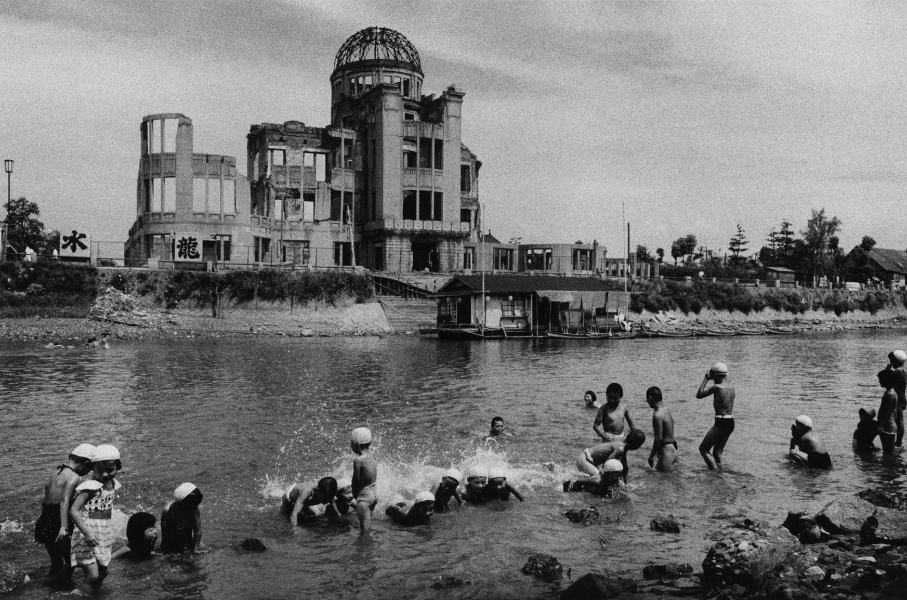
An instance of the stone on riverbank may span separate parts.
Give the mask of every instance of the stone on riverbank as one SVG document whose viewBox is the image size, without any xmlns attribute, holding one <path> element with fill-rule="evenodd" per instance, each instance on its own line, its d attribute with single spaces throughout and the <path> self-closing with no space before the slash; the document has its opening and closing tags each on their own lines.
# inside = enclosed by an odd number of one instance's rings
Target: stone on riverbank
<svg viewBox="0 0 907 600">
<path fill-rule="evenodd" d="M 689 564 L 667 563 L 669 564 L 651 565 L 647 565 L 643 570 L 643 577 L 646 579 L 674 579 L 693 572 L 693 567 Z"/>
<path fill-rule="evenodd" d="M 257 552 L 255 553 L 265 552 L 268 548 L 257 538 L 248 538 L 241 543 L 240 546 L 241 549 L 247 552 Z"/>
<path fill-rule="evenodd" d="M 854 495 L 841 496 L 829 503 L 814 516 L 815 520 L 819 526 L 833 534 L 851 534 L 858 533 L 868 517 L 876 511 L 877 507 Z"/>
<path fill-rule="evenodd" d="M 583 576 L 561 593 L 560 600 L 606 600 L 637 591 L 637 584 L 633 580 L 601 574 L 590 573 Z"/>
<path fill-rule="evenodd" d="M 716 543 L 708 552 L 703 564 L 703 583 L 711 587 L 727 587 L 735 584 L 751 588 L 761 586 L 765 576 L 779 565 L 799 562 L 801 549 L 800 543 L 786 528 L 736 529 L 728 531 L 727 536 Z"/>
<path fill-rule="evenodd" d="M 17 566 L 10 563 L 0 563 L 0 593 L 7 593 L 19 588 L 29 580 L 25 572 Z"/>
<path fill-rule="evenodd" d="M 672 514 L 667 517 L 658 517 L 651 520 L 650 525 L 650 529 L 653 531 L 657 531 L 669 533 L 680 533 L 680 525 Z"/>
<path fill-rule="evenodd" d="M 570 521 L 575 523 L 592 524 L 600 521 L 600 512 L 593 506 L 581 509 L 569 509 L 563 513 Z"/>
<path fill-rule="evenodd" d="M 545 554 L 538 553 L 530 555 L 527 563 L 521 568 L 524 574 L 531 575 L 545 581 L 553 581 L 562 577 L 563 569 L 559 562 L 555 557 Z"/>
</svg>

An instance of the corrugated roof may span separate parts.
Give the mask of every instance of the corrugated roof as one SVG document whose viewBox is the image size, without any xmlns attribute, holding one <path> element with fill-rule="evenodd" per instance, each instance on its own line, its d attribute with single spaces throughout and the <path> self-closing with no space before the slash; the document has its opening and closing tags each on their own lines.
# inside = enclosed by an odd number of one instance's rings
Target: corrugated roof
<svg viewBox="0 0 907 600">
<path fill-rule="evenodd" d="M 876 262 L 880 267 L 886 271 L 898 273 L 907 274 L 907 252 L 900 250 L 872 248 L 868 254 L 869 258 Z"/>
<path fill-rule="evenodd" d="M 495 275 L 485 275 L 484 282 L 485 291 L 489 293 L 510 293 L 535 292 L 548 290 L 585 292 L 613 291 L 613 283 L 608 283 L 592 278 L 514 275 Z M 482 288 L 482 275 L 460 275 L 454 277 L 438 290 L 438 294 L 462 291 L 480 292 Z"/>
<path fill-rule="evenodd" d="M 788 268 L 782 267 L 765 267 L 765 270 L 768 271 L 784 272 L 791 273 L 795 273 L 797 272 L 793 270 Z"/>
</svg>

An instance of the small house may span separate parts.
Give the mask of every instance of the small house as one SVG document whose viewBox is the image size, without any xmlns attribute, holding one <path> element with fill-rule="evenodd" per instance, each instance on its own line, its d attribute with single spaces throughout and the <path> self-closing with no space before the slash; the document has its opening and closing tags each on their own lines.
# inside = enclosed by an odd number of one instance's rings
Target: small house
<svg viewBox="0 0 907 600">
<path fill-rule="evenodd" d="M 768 287 L 796 287 L 796 271 L 783 267 L 765 267 L 764 272 L 764 278 L 767 282 Z"/>
<path fill-rule="evenodd" d="M 903 288 L 907 279 L 907 251 L 890 249 L 874 248 L 866 252 L 857 245 L 848 255 L 847 270 L 847 279 L 853 281 L 870 282 L 876 279 L 886 287 Z"/>
</svg>

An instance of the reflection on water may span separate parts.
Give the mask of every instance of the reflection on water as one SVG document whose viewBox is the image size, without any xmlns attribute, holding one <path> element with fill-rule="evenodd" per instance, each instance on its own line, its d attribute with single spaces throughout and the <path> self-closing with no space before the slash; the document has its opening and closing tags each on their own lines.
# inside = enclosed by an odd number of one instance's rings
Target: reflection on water
<svg viewBox="0 0 907 600">
<path fill-rule="evenodd" d="M 854 456 L 849 445 L 859 407 L 877 407 L 881 393 L 874 376 L 890 350 L 904 344 L 896 331 L 814 336 L 604 341 L 538 340 L 474 343 L 409 338 L 168 340 L 118 343 L 110 349 L 53 350 L 9 344 L 0 349 L 3 451 L 8 471 L 0 497 L 0 560 L 14 559 L 35 574 L 46 564 L 43 548 L 28 542 L 45 478 L 72 447 L 84 441 L 117 444 L 123 456 L 122 489 L 116 504 L 123 511 L 149 510 L 158 514 L 179 482 L 194 481 L 203 491 L 204 540 L 212 552 L 198 557 L 159 557 L 147 563 L 116 563 L 105 585 L 123 598 L 299 597 L 314 588 L 334 598 L 426 596 L 434 576 L 451 574 L 473 583 L 444 593 L 454 598 L 554 598 L 570 581 L 544 585 L 518 571 L 531 551 L 553 554 L 576 575 L 602 568 L 603 557 L 621 557 L 608 570 L 634 577 L 651 561 L 702 563 L 709 534 L 728 518 L 745 516 L 779 523 L 789 507 L 816 510 L 836 495 L 872 486 L 900 488 L 906 473 L 901 457 Z M 572 476 L 576 454 L 597 440 L 592 430 L 593 413 L 581 404 L 586 388 L 602 392 L 610 381 L 621 382 L 632 419 L 651 437 L 651 412 L 643 401 L 646 387 L 659 385 L 675 418 L 682 466 L 673 474 L 657 474 L 644 467 L 651 440 L 631 459 L 631 485 L 626 497 L 612 501 L 560 491 L 560 482 Z M 360 540 L 355 521 L 293 528 L 278 516 L 279 495 L 288 483 L 351 475 L 348 431 L 360 424 L 373 428 L 381 497 L 373 535 Z M 527 502 L 463 509 L 435 517 L 431 527 L 404 529 L 385 519 L 384 506 L 436 484 L 445 468 L 480 462 L 504 466 L 509 482 L 525 494 Z M 725 454 L 726 472 L 707 472 L 696 448 L 712 421 L 711 401 L 693 397 L 703 374 L 716 359 L 727 363 L 737 392 L 736 427 Z M 836 465 L 831 472 L 803 472 L 786 462 L 791 422 L 800 413 L 810 414 Z M 599 526 L 575 525 L 562 516 L 564 509 L 596 504 L 605 517 Z M 650 532 L 649 520 L 672 513 L 686 527 L 680 536 Z M 499 443 L 483 439 L 493 415 L 501 415 L 516 437 Z M 247 537 L 261 538 L 270 550 L 262 555 L 239 553 L 235 546 Z M 48 592 L 35 585 L 13 597 L 44 598 Z"/>
</svg>

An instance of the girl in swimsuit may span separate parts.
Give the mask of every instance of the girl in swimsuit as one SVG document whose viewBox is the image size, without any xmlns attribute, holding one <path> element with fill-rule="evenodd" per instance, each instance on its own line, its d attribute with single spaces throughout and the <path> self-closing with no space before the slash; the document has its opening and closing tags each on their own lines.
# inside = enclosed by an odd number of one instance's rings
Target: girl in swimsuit
<svg viewBox="0 0 907 600">
<path fill-rule="evenodd" d="M 99 587 L 108 574 L 113 538 L 111 527 L 112 507 L 116 492 L 121 486 L 115 476 L 122 467 L 118 450 L 112 445 L 102 445 L 97 447 L 92 457 L 93 471 L 90 478 L 76 487 L 76 495 L 70 510 L 70 515 L 75 525 L 75 529 L 72 541 L 71 564 L 81 566 L 88 582 L 95 588 Z"/>
</svg>

